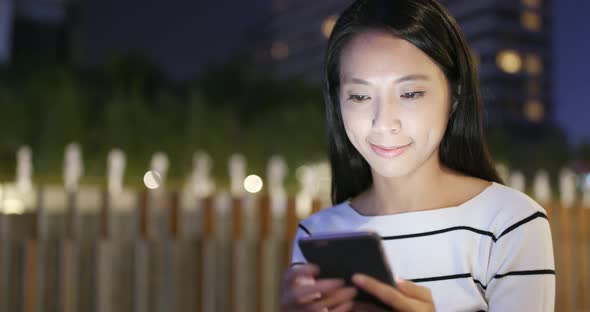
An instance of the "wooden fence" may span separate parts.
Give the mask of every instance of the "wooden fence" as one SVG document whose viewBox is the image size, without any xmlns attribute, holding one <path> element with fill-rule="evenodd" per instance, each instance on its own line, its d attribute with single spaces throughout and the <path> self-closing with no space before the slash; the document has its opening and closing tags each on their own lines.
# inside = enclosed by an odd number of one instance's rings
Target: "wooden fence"
<svg viewBox="0 0 590 312">
<path fill-rule="evenodd" d="M 133 204 L 133 209 L 113 209 L 110 198 L 102 192 L 101 201 L 95 212 L 76 209 L 80 197 L 62 192 L 61 201 L 67 205 L 61 214 L 41 205 L 31 213 L 2 215 L 0 249 L 0 311 L 44 311 L 154 311 L 278 311 L 278 286 L 281 273 L 288 265 L 292 240 L 298 223 L 293 199 L 288 200 L 284 216 L 274 216 L 271 211 L 271 203 L 268 195 L 248 195 L 242 198 L 232 198 L 224 194 L 193 201 L 182 200 L 179 193 L 160 194 L 147 192 L 127 195 L 127 204 Z M 38 198 L 52 197 L 59 202 L 58 188 L 47 191 L 41 190 Z M 314 201 L 314 211 L 319 209 L 319 202 Z"/>
<path fill-rule="evenodd" d="M 321 201 L 311 187 L 302 184 L 303 192 L 290 196 L 271 182 L 262 193 L 251 194 L 235 191 L 241 186 L 234 182 L 232 192 L 199 193 L 194 191 L 166 192 L 163 188 L 138 192 L 110 186 L 103 190 L 70 182 L 62 186 L 48 185 L 36 187 L 21 180 L 13 184 L 0 184 L 0 312 L 128 312 L 202 311 L 207 312 L 279 312 L 279 283 L 281 274 L 289 263 L 292 240 L 300 219 L 326 206 L 325 198 Z M 533 196 L 546 208 L 553 233 L 557 276 L 557 294 L 556 311 L 590 311 L 590 197 L 587 192 L 582 199 L 576 192 L 574 176 L 569 171 L 562 175 L 558 199 L 551 199 L 547 174 L 540 173 L 534 183 Z M 524 190 L 524 179 L 517 172 L 506 179 L 509 185 Z M 300 172 L 303 180 L 313 184 L 308 175 Z M 245 167 L 237 157 L 235 169 Z M 244 174 L 237 174 L 235 181 L 244 181 Z"/>
<path fill-rule="evenodd" d="M 279 217 L 273 216 L 269 196 L 250 196 L 238 199 L 222 195 L 194 201 L 192 209 L 181 202 L 179 193 L 160 194 L 158 199 L 152 194 L 145 192 L 134 195 L 135 209 L 114 211 L 105 193 L 97 213 L 75 212 L 77 197 L 63 193 L 69 208 L 62 214 L 43 213 L 10 214 L 2 216 L 2 238 L 0 242 L 0 311 L 44 312 L 49 311 L 138 311 L 216 311 L 278 311 L 278 286 L 281 273 L 289 262 L 291 243 L 298 221 L 294 199 L 288 199 L 285 215 Z M 555 202 L 545 203 L 553 233 L 557 272 L 557 311 L 590 311 L 589 293 L 590 207 L 577 204 L 567 207 Z M 320 202 L 314 201 L 313 211 L 320 209 Z M 40 198 L 50 192 L 41 192 Z"/>
</svg>

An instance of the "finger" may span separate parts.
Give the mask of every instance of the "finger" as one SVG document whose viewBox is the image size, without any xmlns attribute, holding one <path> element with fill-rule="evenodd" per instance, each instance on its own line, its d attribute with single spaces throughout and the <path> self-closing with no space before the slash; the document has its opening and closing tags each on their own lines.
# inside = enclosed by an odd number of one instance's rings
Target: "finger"
<svg viewBox="0 0 590 312">
<path fill-rule="evenodd" d="M 344 281 L 340 279 L 323 279 L 317 281 L 314 285 L 308 286 L 302 286 L 293 288 L 290 292 L 286 300 L 288 304 L 295 304 L 300 305 L 309 303 L 335 291 L 335 290 L 344 286 Z"/>
<path fill-rule="evenodd" d="M 315 265 L 311 264 L 297 264 L 292 267 L 286 271 L 284 275 L 283 282 L 284 285 L 291 285 L 295 280 L 299 276 L 305 276 L 312 277 L 316 276 L 319 272 L 319 267 Z"/>
<path fill-rule="evenodd" d="M 386 304 L 394 308 L 404 311 L 410 310 L 412 303 L 412 299 L 406 296 L 392 286 L 383 283 L 371 277 L 361 274 L 355 274 L 352 279 L 355 285 L 376 297 Z"/>
<path fill-rule="evenodd" d="M 396 278 L 397 287 L 400 291 L 408 296 L 419 300 L 420 301 L 428 302 L 432 302 L 432 295 L 430 289 L 426 288 L 427 287 L 420 286 L 410 281 L 404 280 L 400 278 Z"/>
<path fill-rule="evenodd" d="M 354 302 L 353 301 L 349 301 L 351 302 L 348 302 L 341 304 L 340 305 L 329 310 L 329 312 L 344 312 L 355 311 L 357 310 L 353 310 L 354 306 Z"/>
<path fill-rule="evenodd" d="M 352 302 L 357 293 L 356 288 L 352 287 L 348 287 L 344 288 L 338 289 L 316 302 L 312 306 L 312 310 L 320 310 L 323 308 L 328 308 L 331 312 L 333 307 L 338 306 L 344 303 L 348 302 Z"/>
</svg>

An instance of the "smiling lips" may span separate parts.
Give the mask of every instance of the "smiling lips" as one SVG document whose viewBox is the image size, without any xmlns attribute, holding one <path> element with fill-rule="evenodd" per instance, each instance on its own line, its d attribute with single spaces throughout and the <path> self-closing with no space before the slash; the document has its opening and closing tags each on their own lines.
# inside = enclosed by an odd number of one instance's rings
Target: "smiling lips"
<svg viewBox="0 0 590 312">
<path fill-rule="evenodd" d="M 402 154 L 412 143 L 410 143 L 405 145 L 399 146 L 389 147 L 385 147 L 373 144 L 370 144 L 374 152 L 380 156 L 387 158 L 393 158 L 398 156 Z"/>
</svg>

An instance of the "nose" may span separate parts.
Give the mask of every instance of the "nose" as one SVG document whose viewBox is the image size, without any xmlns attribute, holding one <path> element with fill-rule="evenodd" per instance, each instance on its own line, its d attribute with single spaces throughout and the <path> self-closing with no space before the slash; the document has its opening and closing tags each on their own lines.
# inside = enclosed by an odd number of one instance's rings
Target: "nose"
<svg viewBox="0 0 590 312">
<path fill-rule="evenodd" d="M 372 124 L 373 129 L 384 133 L 389 132 L 394 133 L 398 133 L 401 129 L 402 124 L 397 109 L 397 105 L 392 101 L 382 101 L 377 103 Z"/>
</svg>

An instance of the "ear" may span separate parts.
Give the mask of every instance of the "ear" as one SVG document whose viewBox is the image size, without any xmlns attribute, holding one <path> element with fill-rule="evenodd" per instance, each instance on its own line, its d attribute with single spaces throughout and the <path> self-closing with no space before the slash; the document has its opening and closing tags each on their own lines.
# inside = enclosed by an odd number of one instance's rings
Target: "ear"
<svg viewBox="0 0 590 312">
<path fill-rule="evenodd" d="M 448 118 L 450 119 L 456 110 L 456 109 L 458 105 L 458 101 L 454 96 L 452 99 L 451 107 L 450 109 Z"/>
<path fill-rule="evenodd" d="M 459 100 L 459 98 L 461 94 L 461 86 L 459 83 L 457 87 L 456 93 L 452 98 L 451 110 L 450 111 L 449 117 L 453 115 L 457 108 Z"/>
</svg>

